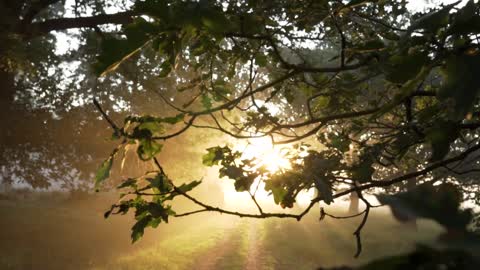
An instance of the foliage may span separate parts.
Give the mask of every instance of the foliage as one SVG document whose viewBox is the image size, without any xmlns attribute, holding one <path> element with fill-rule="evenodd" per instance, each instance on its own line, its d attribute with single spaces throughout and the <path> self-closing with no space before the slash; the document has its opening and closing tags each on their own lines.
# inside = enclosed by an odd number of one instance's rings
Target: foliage
<svg viewBox="0 0 480 270">
<path fill-rule="evenodd" d="M 134 115 L 127 117 L 120 127 L 95 103 L 114 131 L 114 137 L 121 141 L 114 152 L 99 169 L 97 184 L 107 179 L 117 151 L 136 145 L 139 160 L 156 164 L 156 171 L 137 179 L 127 179 L 120 187 L 130 190 L 107 214 L 123 214 L 133 207 L 137 222 L 132 229 L 133 242 L 141 238 L 145 227 L 154 227 L 171 216 L 184 216 L 206 211 L 256 218 L 287 217 L 300 220 L 318 203 L 334 203 L 337 198 L 356 192 L 367 208 L 358 214 L 364 216 L 355 233 L 359 254 L 361 250 L 360 232 L 367 222 L 371 204 L 364 194 L 376 194 L 380 201 L 390 205 L 397 217 L 426 217 L 465 233 L 471 218 L 470 212 L 458 209 L 467 194 L 478 192 L 478 163 L 476 154 L 480 147 L 477 130 L 480 125 L 479 96 L 480 82 L 475 73 L 480 64 L 480 50 L 478 42 L 480 5 L 472 0 L 462 6 L 458 2 L 423 12 L 409 13 L 405 1 L 262 1 L 204 1 L 145 0 L 133 2 L 133 6 L 125 13 L 102 17 L 123 25 L 120 32 L 108 31 L 102 34 L 101 46 L 93 66 L 101 81 L 123 74 L 122 67 L 128 67 L 154 75 L 161 85 L 175 91 L 174 99 L 156 91 L 170 110 L 142 116 Z M 181 135 L 190 128 L 210 128 L 237 139 L 270 138 L 273 145 L 286 145 L 291 167 L 272 173 L 259 166 L 257 160 L 243 158 L 242 153 L 227 146 L 212 146 L 202 160 L 205 166 L 218 166 L 220 176 L 232 179 L 237 192 L 247 192 L 258 209 L 258 214 L 237 212 L 206 204 L 188 194 L 199 182 L 178 186 L 167 175 L 157 158 L 165 141 Z M 284 208 L 293 208 L 300 192 L 315 188 L 318 194 L 301 213 L 264 212 L 255 195 L 262 182 L 274 201 Z M 185 197 L 201 209 L 177 214 L 167 202 L 178 196 Z M 20 34 L 26 37 L 40 35 L 46 30 L 59 30 L 47 24 L 38 23 Z M 92 16 L 88 25 L 76 20 L 76 27 L 96 27 L 104 21 Z M 405 190 L 407 182 L 420 184 L 417 189 Z M 145 59 L 150 59 L 149 65 L 142 64 Z M 322 218 L 330 215 L 321 210 Z"/>
<path fill-rule="evenodd" d="M 243 158 L 241 153 L 226 146 L 209 148 L 202 161 L 205 166 L 219 166 L 219 176 L 232 179 L 237 192 L 249 192 L 260 214 L 243 214 L 206 205 L 184 192 L 179 193 L 202 207 L 202 211 L 215 211 L 253 217 L 288 216 L 300 219 L 318 202 L 331 203 L 337 198 L 356 191 L 365 204 L 364 217 L 355 234 L 360 248 L 360 231 L 366 222 L 371 204 L 361 193 L 376 193 L 381 202 L 390 205 L 398 218 L 422 217 L 431 218 L 446 226 L 464 231 L 471 220 L 471 212 L 459 210 L 462 194 L 457 191 L 458 182 L 451 174 L 433 175 L 440 169 L 457 165 L 479 148 L 475 131 L 478 126 L 478 95 L 480 84 L 473 71 L 478 69 L 480 53 L 475 35 L 480 31 L 476 24 L 479 5 L 470 0 L 464 7 L 453 4 L 436 8 L 424 14 L 409 14 L 403 1 L 389 2 L 352 1 L 347 4 L 339 1 L 318 1 L 309 5 L 299 2 L 282 1 L 273 3 L 267 1 L 227 2 L 222 5 L 214 1 L 140 1 L 134 6 L 135 11 L 147 15 L 149 19 L 139 18 L 123 28 L 124 37 L 103 43 L 103 52 L 96 60 L 102 76 L 107 76 L 125 61 L 150 46 L 161 60 L 159 77 L 183 79 L 185 72 L 199 74 L 195 79 L 188 81 L 188 90 L 177 84 L 179 91 L 189 91 L 193 99 L 182 106 L 169 103 L 182 117 L 170 124 L 180 126 L 172 134 L 160 128 L 161 118 L 127 118 L 126 123 L 136 125 L 131 133 L 122 127 L 120 136 L 137 142 L 139 158 L 146 161 L 154 158 L 163 177 L 167 177 L 155 156 L 161 149 L 154 141 L 177 136 L 195 124 L 198 119 L 210 117 L 211 123 L 207 126 L 239 139 L 270 136 L 274 145 L 300 142 L 315 136 L 320 144 L 305 146 L 301 152 L 298 146 L 289 146 L 292 150 L 287 154 L 292 167 L 272 173 L 257 165 L 257 160 Z M 254 197 L 259 182 L 264 182 L 264 189 L 273 195 L 274 202 L 285 208 L 292 208 L 300 191 L 316 188 L 318 197 L 300 214 L 265 213 Z M 381 189 L 386 186 L 392 192 L 402 189 L 401 183 L 411 179 L 422 184 L 417 189 L 395 195 L 384 194 Z M 132 230 L 141 232 L 151 221 L 140 214 L 139 223 Z M 229 119 L 224 112 L 233 110 L 240 121 Z M 141 212 L 145 203 L 126 202 Z M 315 49 L 305 48 L 308 43 L 314 44 Z M 275 105 L 281 112 L 271 111 Z M 142 195 L 135 200 L 144 201 Z M 444 183 L 434 187 L 433 183 Z"/>
<path fill-rule="evenodd" d="M 131 208 L 135 209 L 135 218 L 137 221 L 132 228 L 132 241 L 134 242 L 143 236 L 145 227 L 151 227 L 155 228 L 162 222 L 168 223 L 169 216 L 176 214 L 167 203 L 179 195 L 187 192 L 199 185 L 202 181 L 195 181 L 176 187 L 171 182 L 164 174 L 158 173 L 152 174 L 152 173 L 139 178 L 130 178 L 120 184 L 117 188 L 125 192 L 120 196 L 124 199 L 117 204 L 113 205 L 111 209 L 104 214 L 106 219 L 112 214 L 126 214 Z M 151 200 L 146 201 L 145 196 L 151 196 Z M 136 195 L 132 199 L 131 195 Z"/>
<path fill-rule="evenodd" d="M 400 193 L 393 195 L 378 195 L 379 201 L 390 206 L 395 217 L 400 220 L 405 221 L 411 220 L 420 217 L 434 219 L 449 230 L 464 231 L 472 218 L 470 210 L 459 210 L 460 205 L 461 195 L 454 185 L 448 183 L 437 186 L 432 186 L 431 183 L 425 183 L 416 187 L 408 192 Z"/>
</svg>

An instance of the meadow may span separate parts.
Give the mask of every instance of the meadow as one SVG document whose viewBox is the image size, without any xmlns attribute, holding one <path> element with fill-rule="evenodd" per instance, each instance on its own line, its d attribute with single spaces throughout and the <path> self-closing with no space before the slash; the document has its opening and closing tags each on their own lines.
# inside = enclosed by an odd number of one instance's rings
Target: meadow
<svg viewBox="0 0 480 270">
<path fill-rule="evenodd" d="M 134 220 L 129 216 L 118 216 L 105 220 L 102 213 L 114 200 L 114 196 L 106 194 L 94 195 L 79 199 L 70 199 L 55 195 L 45 195 L 19 199 L 6 198 L 0 199 L 0 269 L 10 270 L 25 269 L 93 269 L 97 270 L 118 269 L 132 270 L 161 269 L 177 270 L 188 269 L 313 269 L 321 266 L 359 265 L 380 257 L 405 253 L 413 249 L 417 243 L 434 244 L 436 237 L 442 230 L 437 224 L 424 220 L 419 220 L 416 227 L 393 220 L 388 209 L 380 208 L 373 213 L 362 234 L 363 252 L 359 259 L 354 259 L 355 243 L 352 233 L 360 219 L 336 220 L 327 218 L 320 222 L 317 213 L 313 213 L 300 222 L 280 219 L 255 220 L 208 213 L 171 220 L 169 224 L 162 224 L 156 229 L 148 229 L 140 241 L 131 245 L 130 230 Z M 346 209 L 335 209 L 336 214 L 343 214 Z"/>
</svg>

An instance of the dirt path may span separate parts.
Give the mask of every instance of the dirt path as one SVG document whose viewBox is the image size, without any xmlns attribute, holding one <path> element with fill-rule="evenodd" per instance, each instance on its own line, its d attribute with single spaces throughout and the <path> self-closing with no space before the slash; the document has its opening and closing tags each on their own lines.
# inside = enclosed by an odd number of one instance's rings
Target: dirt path
<svg viewBox="0 0 480 270">
<path fill-rule="evenodd" d="M 237 269 L 254 270 L 261 269 L 262 242 L 260 228 L 263 225 L 255 220 L 246 220 L 238 225 L 225 231 L 225 237 L 212 248 L 206 251 L 198 258 L 194 264 L 194 268 L 200 270 L 206 270 L 223 269 L 226 260 L 233 268 Z"/>
<path fill-rule="evenodd" d="M 248 270 L 256 270 L 260 268 L 260 264 L 261 242 L 259 230 L 260 223 L 255 220 L 251 220 L 248 225 L 248 231 L 247 244 L 248 248 L 245 269 Z"/>
<path fill-rule="evenodd" d="M 227 230 L 226 229 L 224 238 L 212 248 L 204 252 L 203 255 L 198 258 L 194 264 L 194 269 L 199 270 L 210 270 L 217 269 L 218 262 L 227 254 L 234 252 L 237 247 L 232 243 L 231 238 L 236 236 L 235 235 L 236 228 L 231 228 Z"/>
</svg>

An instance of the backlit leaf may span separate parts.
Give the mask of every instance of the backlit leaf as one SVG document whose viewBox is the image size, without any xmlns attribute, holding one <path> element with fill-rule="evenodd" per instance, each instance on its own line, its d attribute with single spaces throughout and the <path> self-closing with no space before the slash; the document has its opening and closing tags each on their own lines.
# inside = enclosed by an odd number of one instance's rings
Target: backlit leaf
<svg viewBox="0 0 480 270">
<path fill-rule="evenodd" d="M 109 158 L 102 163 L 96 174 L 95 181 L 95 186 L 97 187 L 104 181 L 109 177 L 111 168 L 112 168 L 113 162 L 113 156 L 112 154 Z"/>
<path fill-rule="evenodd" d="M 329 184 L 321 178 L 317 176 L 317 177 L 314 178 L 314 182 L 315 186 L 320 194 L 323 201 L 327 204 L 329 204 L 333 202 L 333 193 L 331 188 Z"/>
<path fill-rule="evenodd" d="M 140 239 L 144 234 L 144 230 L 147 225 L 149 224 L 152 219 L 152 216 L 148 215 L 146 216 L 145 216 L 136 222 L 132 228 L 131 239 L 132 239 L 132 243 L 134 243 Z"/>
<path fill-rule="evenodd" d="M 188 192 L 190 191 L 202 183 L 202 181 L 193 181 L 191 182 L 186 184 L 182 184 L 182 185 L 178 187 L 182 192 Z"/>
<path fill-rule="evenodd" d="M 137 153 L 140 159 L 144 161 L 149 160 L 159 153 L 161 152 L 163 145 L 158 143 L 154 140 L 148 139 L 143 139 L 139 140 L 139 145 L 137 149 Z"/>
</svg>

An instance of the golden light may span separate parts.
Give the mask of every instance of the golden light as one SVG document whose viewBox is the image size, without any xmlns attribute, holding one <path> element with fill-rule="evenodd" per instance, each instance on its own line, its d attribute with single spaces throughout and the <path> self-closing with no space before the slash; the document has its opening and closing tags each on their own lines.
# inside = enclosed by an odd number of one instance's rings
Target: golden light
<svg viewBox="0 0 480 270">
<path fill-rule="evenodd" d="M 286 170 L 291 168 L 290 160 L 286 156 L 286 148 L 280 148 L 272 144 L 271 140 L 267 136 L 262 138 L 257 138 L 249 140 L 248 144 L 242 148 L 235 150 L 242 152 L 242 159 L 251 159 L 255 158 L 257 162 L 256 164 L 256 168 L 264 167 L 271 173 L 275 173 L 281 170 Z"/>
<path fill-rule="evenodd" d="M 277 146 L 272 144 L 271 140 L 267 137 L 250 139 L 246 144 L 235 143 L 234 150 L 242 153 L 241 159 L 255 159 L 253 171 L 262 167 L 263 167 L 272 174 L 291 169 L 291 164 L 289 158 L 286 156 L 289 148 L 288 146 Z M 231 207 L 237 208 L 252 209 L 255 207 L 248 192 L 237 192 L 231 182 L 225 180 L 222 185 L 225 203 Z M 270 208 L 274 206 L 274 201 L 272 196 L 266 191 L 264 182 L 257 178 L 251 187 L 250 192 L 255 195 L 256 200 L 262 205 L 262 207 Z M 314 189 L 300 192 L 296 198 L 297 202 L 300 206 L 305 206 L 309 204 L 314 195 Z"/>
<path fill-rule="evenodd" d="M 238 151 L 242 153 L 241 159 L 255 159 L 254 166 L 251 170 L 256 170 L 262 167 L 266 168 L 271 173 L 275 173 L 282 170 L 286 170 L 291 168 L 290 161 L 285 155 L 286 153 L 285 148 L 274 146 L 269 138 L 265 137 L 266 138 L 253 138 L 244 143 L 237 141 L 233 143 L 235 145 L 233 150 Z M 237 208 L 246 208 L 251 209 L 255 206 L 251 200 L 250 195 L 246 192 L 237 192 L 231 182 L 225 181 L 222 185 L 225 203 L 231 207 Z M 257 201 L 264 205 L 273 206 L 273 198 L 265 189 L 265 184 L 257 178 L 253 184 L 252 184 L 250 192 L 255 195 Z"/>
<path fill-rule="evenodd" d="M 299 193 L 296 198 L 296 203 L 300 206 L 304 207 L 308 206 L 311 202 L 311 201 L 315 196 L 315 190 L 316 189 L 312 188 L 308 190 L 304 190 Z"/>
<path fill-rule="evenodd" d="M 261 168 L 265 169 L 271 174 L 281 173 L 281 172 L 292 169 L 291 161 L 287 156 L 289 151 L 294 149 L 290 145 L 273 145 L 271 138 L 267 136 L 258 138 L 252 138 L 248 140 L 238 140 L 230 141 L 230 145 L 234 145 L 233 150 L 242 153 L 241 159 L 254 159 L 255 161 L 252 170 L 257 170 Z M 242 208 L 251 209 L 256 208 L 248 192 L 237 192 L 231 182 L 223 180 L 222 185 L 224 196 L 224 202 L 235 208 Z M 262 179 L 257 178 L 251 186 L 250 193 L 255 195 L 256 201 L 267 208 L 275 207 L 273 196 L 268 193 L 265 189 L 265 184 Z M 304 206 L 308 205 L 315 195 L 314 188 L 300 192 L 296 198 L 297 205 Z M 281 106 L 270 103 L 266 103 L 261 100 L 255 100 L 256 106 L 265 107 L 272 116 L 280 114 L 282 110 Z M 303 157 L 309 154 L 300 152 L 298 156 Z"/>
</svg>

